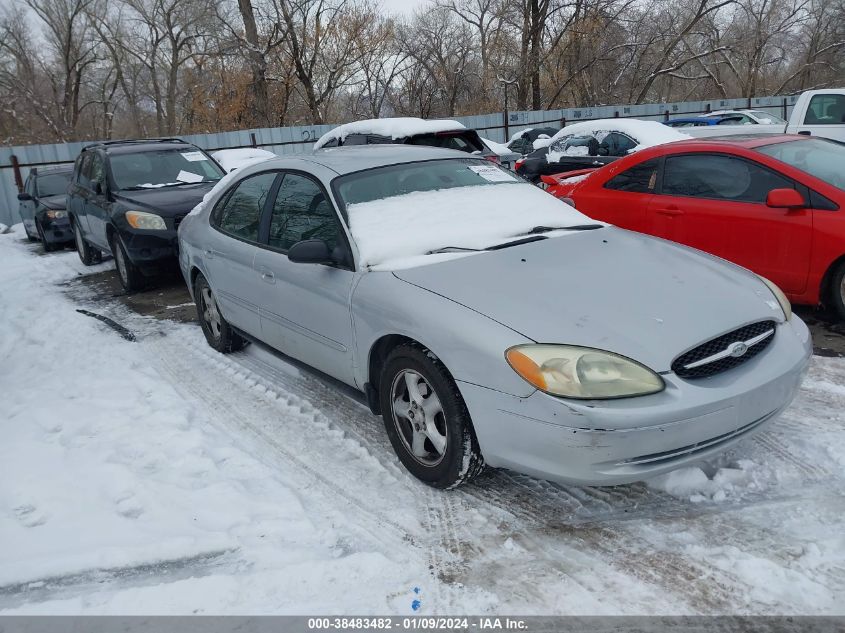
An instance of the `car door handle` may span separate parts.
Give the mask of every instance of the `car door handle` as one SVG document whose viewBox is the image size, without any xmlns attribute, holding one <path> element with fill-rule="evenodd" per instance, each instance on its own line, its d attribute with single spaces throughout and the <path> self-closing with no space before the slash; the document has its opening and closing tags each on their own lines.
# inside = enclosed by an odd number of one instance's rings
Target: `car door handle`
<svg viewBox="0 0 845 633">
<path fill-rule="evenodd" d="M 811 136 L 812 134 L 812 132 L 808 130 L 803 130 L 798 132 L 799 135 Z"/>
<path fill-rule="evenodd" d="M 275 283 L 275 277 L 273 272 L 265 267 L 261 267 L 259 270 L 260 275 L 262 280 L 268 283 L 273 284 Z"/>
<path fill-rule="evenodd" d="M 672 217 L 683 215 L 685 212 L 674 206 L 668 206 L 670 207 L 656 209 L 656 213 L 667 216 Z"/>
</svg>

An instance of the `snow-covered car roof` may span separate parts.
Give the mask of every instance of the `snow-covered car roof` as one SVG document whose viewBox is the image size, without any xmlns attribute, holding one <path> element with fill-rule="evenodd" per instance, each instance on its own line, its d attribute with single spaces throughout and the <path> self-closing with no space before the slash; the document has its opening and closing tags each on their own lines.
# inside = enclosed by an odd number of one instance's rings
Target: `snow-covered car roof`
<svg viewBox="0 0 845 633">
<path fill-rule="evenodd" d="M 333 139 L 345 140 L 349 134 L 371 134 L 388 137 L 396 140 L 422 134 L 432 134 L 440 132 L 458 131 L 467 129 L 462 123 L 452 120 L 429 120 L 412 117 L 394 117 L 392 118 L 368 119 L 344 124 L 337 127 L 324 134 L 314 145 L 314 149 L 320 148 Z"/>
<path fill-rule="evenodd" d="M 484 143 L 490 149 L 500 157 L 519 157 L 520 155 L 509 148 L 505 145 L 482 137 L 481 139 Z"/>
<path fill-rule="evenodd" d="M 236 149 L 229 149 L 219 150 L 211 154 L 215 161 L 219 163 L 224 170 L 228 173 L 236 169 L 253 163 L 259 161 L 279 157 L 272 152 L 258 148 L 238 148 Z"/>
<path fill-rule="evenodd" d="M 538 145 L 535 140 L 535 148 L 551 144 L 558 140 L 572 136 L 587 135 L 599 135 L 614 132 L 625 134 L 638 143 L 633 151 L 680 140 L 689 140 L 691 137 L 657 121 L 648 121 L 636 119 L 627 119 L 613 118 L 575 123 L 563 128 L 546 142 L 543 138 L 543 145 Z"/>
</svg>

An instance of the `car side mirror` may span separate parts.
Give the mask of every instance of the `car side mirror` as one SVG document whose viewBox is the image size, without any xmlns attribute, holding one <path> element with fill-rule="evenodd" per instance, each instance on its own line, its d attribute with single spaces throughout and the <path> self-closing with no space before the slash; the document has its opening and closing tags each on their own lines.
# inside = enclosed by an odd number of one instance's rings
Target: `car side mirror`
<svg viewBox="0 0 845 633">
<path fill-rule="evenodd" d="M 288 251 L 288 257 L 291 262 L 307 264 L 327 264 L 329 265 L 338 263 L 336 259 L 325 241 L 317 239 L 308 239 L 296 243 L 291 246 Z"/>
<path fill-rule="evenodd" d="M 33 197 L 28 193 L 26 192 L 22 192 L 18 194 L 17 199 L 20 201 L 28 201 L 33 200 Z"/>
<path fill-rule="evenodd" d="M 794 189 L 783 188 L 771 190 L 768 194 L 766 201 L 767 206 L 771 208 L 794 209 L 800 209 L 805 208 L 807 204 L 801 193 Z"/>
</svg>

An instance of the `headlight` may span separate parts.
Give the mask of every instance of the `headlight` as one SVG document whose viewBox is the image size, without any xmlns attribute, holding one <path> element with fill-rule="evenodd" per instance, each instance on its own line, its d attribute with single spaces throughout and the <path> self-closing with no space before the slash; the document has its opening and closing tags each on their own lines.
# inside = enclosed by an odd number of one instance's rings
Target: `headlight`
<svg viewBox="0 0 845 633">
<path fill-rule="evenodd" d="M 627 358 L 605 351 L 573 346 L 532 344 L 515 346 L 507 350 L 506 359 L 514 371 L 539 390 L 557 396 L 580 399 L 603 399 L 629 397 L 652 394 L 664 390 L 664 383 L 661 377 L 649 369 Z"/>
<path fill-rule="evenodd" d="M 47 218 L 54 219 L 64 218 L 67 214 L 66 211 L 56 210 L 48 210 L 45 214 Z"/>
<path fill-rule="evenodd" d="M 151 213 L 139 211 L 126 211 L 125 217 L 130 226 L 137 229 L 154 230 L 166 230 L 167 227 L 163 218 L 158 215 Z"/>
<path fill-rule="evenodd" d="M 778 286 L 769 280 L 761 276 L 758 276 L 762 282 L 766 285 L 775 297 L 780 305 L 787 321 L 791 320 L 792 314 L 791 302 L 788 299 Z"/>
</svg>

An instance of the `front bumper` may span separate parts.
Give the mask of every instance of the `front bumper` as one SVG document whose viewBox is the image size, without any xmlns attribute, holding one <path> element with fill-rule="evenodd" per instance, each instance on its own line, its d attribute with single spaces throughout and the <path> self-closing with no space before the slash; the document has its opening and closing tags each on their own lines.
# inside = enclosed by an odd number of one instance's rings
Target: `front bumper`
<svg viewBox="0 0 845 633">
<path fill-rule="evenodd" d="M 797 316 L 778 327 L 774 342 L 761 354 L 738 367 L 709 378 L 686 381 L 670 373 L 663 375 L 667 389 L 651 396 L 605 401 L 578 402 L 556 398 L 538 391 L 523 399 L 464 382 L 458 384 L 471 414 L 485 462 L 495 467 L 504 467 L 545 479 L 578 485 L 614 485 L 646 479 L 722 452 L 740 440 L 762 429 L 791 403 L 809 364 L 812 348 L 808 328 Z"/>
<path fill-rule="evenodd" d="M 176 265 L 178 254 L 178 244 L 177 233 L 176 229 L 159 230 L 155 231 L 147 230 L 121 229 L 119 233 L 123 245 L 130 260 L 144 272 L 154 272 L 166 267 L 170 268 Z"/>
<path fill-rule="evenodd" d="M 74 234 L 68 217 L 51 219 L 44 215 L 38 219 L 43 233 L 44 241 L 51 243 L 68 243 L 74 241 Z"/>
</svg>

